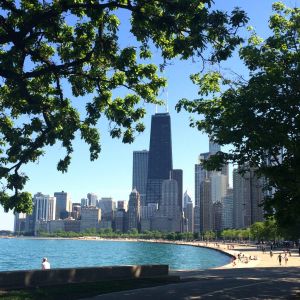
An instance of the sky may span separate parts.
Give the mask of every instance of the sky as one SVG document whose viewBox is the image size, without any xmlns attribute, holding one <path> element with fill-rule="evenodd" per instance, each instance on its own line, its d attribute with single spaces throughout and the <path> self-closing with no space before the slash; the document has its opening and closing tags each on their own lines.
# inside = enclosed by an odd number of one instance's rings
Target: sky
<svg viewBox="0 0 300 300">
<path fill-rule="evenodd" d="M 99 125 L 100 129 L 102 149 L 99 159 L 93 162 L 89 162 L 89 154 L 88 147 L 79 138 L 75 140 L 73 157 L 68 172 L 63 174 L 57 171 L 56 164 L 64 155 L 64 151 L 59 144 L 46 149 L 46 154 L 39 159 L 38 163 L 26 165 L 22 170 L 31 178 L 24 189 L 33 195 L 38 192 L 52 196 L 54 192 L 63 191 L 70 193 L 73 202 L 78 202 L 90 192 L 96 193 L 100 197 L 111 197 L 115 200 L 128 200 L 132 187 L 132 161 L 133 151 L 149 149 L 150 135 L 151 115 L 155 113 L 155 105 L 147 105 L 147 115 L 144 120 L 147 129 L 141 134 L 137 136 L 133 144 L 124 144 L 119 140 L 111 139 L 108 132 L 108 123 L 101 121 Z M 171 117 L 173 161 L 173 169 L 183 169 L 183 190 L 188 192 L 194 200 L 194 166 L 198 161 L 199 154 L 208 151 L 208 139 L 207 135 L 189 127 L 189 115 L 184 112 L 177 113 L 174 108 L 180 98 L 197 99 L 197 87 L 189 80 L 189 75 L 200 71 L 201 64 L 197 62 L 177 60 L 167 67 L 164 73 L 168 80 L 168 87 L 161 96 L 168 99 L 168 110 Z M 253 26 L 258 34 L 262 37 L 267 37 L 269 33 L 268 26 L 268 19 L 271 14 L 271 6 L 274 1 L 270 0 L 215 0 L 215 7 L 222 10 L 230 11 L 237 6 L 243 8 L 250 18 L 249 25 Z M 12 212 L 5 213 L 0 205 L 0 230 L 13 230 L 14 218 Z M 242 75 L 247 71 L 236 56 L 225 63 L 224 67 L 229 68 Z M 121 43 L 130 45 L 130 34 L 123 31 Z M 300 0 L 281 1 L 292 7 L 300 7 Z M 157 112 L 166 112 L 166 107 L 160 107 Z M 247 36 L 246 31 L 242 35 Z M 125 22 L 121 17 L 121 22 Z"/>
</svg>

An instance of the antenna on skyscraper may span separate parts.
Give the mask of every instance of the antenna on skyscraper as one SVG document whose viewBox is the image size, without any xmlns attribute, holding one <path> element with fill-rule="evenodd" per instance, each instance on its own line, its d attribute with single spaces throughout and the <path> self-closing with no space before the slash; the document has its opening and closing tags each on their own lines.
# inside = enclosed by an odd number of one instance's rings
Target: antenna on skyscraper
<svg viewBox="0 0 300 300">
<path fill-rule="evenodd" d="M 168 89 L 167 87 L 166 94 L 166 112 L 168 113 L 169 112 L 168 105 Z"/>
</svg>

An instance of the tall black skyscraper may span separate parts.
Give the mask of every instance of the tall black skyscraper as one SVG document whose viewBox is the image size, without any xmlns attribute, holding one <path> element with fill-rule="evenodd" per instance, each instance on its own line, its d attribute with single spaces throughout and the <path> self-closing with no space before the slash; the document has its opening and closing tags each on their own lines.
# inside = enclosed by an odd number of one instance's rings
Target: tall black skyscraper
<svg viewBox="0 0 300 300">
<path fill-rule="evenodd" d="M 146 203 L 160 203 L 161 197 L 162 184 L 163 180 L 170 178 L 170 172 L 172 169 L 172 153 L 171 130 L 171 122 L 169 113 L 158 113 L 152 116 L 151 124 L 150 147 L 149 151 L 148 170 L 147 188 L 146 197 Z"/>
</svg>

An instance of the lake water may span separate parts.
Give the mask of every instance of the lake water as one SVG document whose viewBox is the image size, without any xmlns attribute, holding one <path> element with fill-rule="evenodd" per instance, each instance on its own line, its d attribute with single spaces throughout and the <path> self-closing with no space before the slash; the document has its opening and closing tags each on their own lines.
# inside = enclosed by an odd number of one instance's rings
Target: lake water
<svg viewBox="0 0 300 300">
<path fill-rule="evenodd" d="M 51 268 L 66 268 L 77 267 L 100 266 L 126 265 L 145 264 L 168 264 L 172 270 L 188 270 L 205 269 L 224 265 L 230 262 L 230 258 L 220 252 L 204 248 L 181 245 L 156 243 L 119 241 L 107 241 L 97 240 L 93 241 L 83 240 L 36 239 L 20 238 L 14 239 L 4 239 L 0 238 L 0 271 L 39 269 L 41 268 L 41 259 L 46 256 L 51 264 Z"/>
</svg>

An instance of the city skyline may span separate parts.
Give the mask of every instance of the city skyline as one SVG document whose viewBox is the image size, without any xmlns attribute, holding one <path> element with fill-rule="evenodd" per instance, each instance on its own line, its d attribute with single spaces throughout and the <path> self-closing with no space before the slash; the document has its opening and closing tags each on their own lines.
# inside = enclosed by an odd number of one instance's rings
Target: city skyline
<svg viewBox="0 0 300 300">
<path fill-rule="evenodd" d="M 112 140 L 107 131 L 109 124 L 104 122 L 99 125 L 102 136 L 102 152 L 98 161 L 94 162 L 89 162 L 88 146 L 83 146 L 79 136 L 75 140 L 73 160 L 67 174 L 61 174 L 56 169 L 56 164 L 62 155 L 60 145 L 46 149 L 46 154 L 38 163 L 29 165 L 24 168 L 24 172 L 29 176 L 30 180 L 24 189 L 33 195 L 38 192 L 51 195 L 55 192 L 64 191 L 70 193 L 73 202 L 78 202 L 89 193 L 95 193 L 102 197 L 112 197 L 116 200 L 128 200 L 131 191 L 132 157 L 133 151 L 149 149 L 150 123 L 150 117 L 155 111 L 155 106 L 146 106 L 148 113 L 145 119 L 146 131 L 137 137 L 135 142 L 130 145 L 124 145 L 118 140 Z M 199 64 L 191 61 L 183 62 L 175 60 L 174 64 L 167 67 L 164 75 L 169 79 L 168 91 L 168 106 L 172 121 L 172 132 L 174 169 L 179 168 L 184 170 L 183 191 L 187 190 L 194 201 L 194 165 L 197 161 L 198 155 L 208 151 L 208 137 L 195 129 L 189 128 L 189 118 L 187 113 L 176 114 L 174 107 L 178 100 L 185 97 L 192 99 L 197 98 L 197 87 L 192 84 L 189 79 L 189 74 L 199 71 Z M 250 16 L 250 25 L 254 25 L 261 36 L 268 36 L 267 20 L 271 12 L 271 5 L 273 1 L 266 1 L 262 3 L 257 0 L 250 3 L 242 3 L 232 0 L 225 3 L 216 0 L 216 8 L 231 10 L 236 6 L 244 8 Z M 13 229 L 13 214 L 4 214 L 1 207 L 0 214 L 0 229 Z M 234 58 L 224 65 L 228 67 L 236 66 L 239 73 L 243 73 L 243 66 Z M 125 45 L 130 37 L 128 33 L 122 38 Z M 287 5 L 294 6 L 296 1 L 284 1 Z M 260 11 L 254 10 L 258 2 L 260 6 Z M 156 56 L 155 62 L 161 61 Z M 166 93 L 161 95 L 166 99 Z M 158 108 L 163 112 L 165 108 Z M 80 104 L 75 104 L 81 109 Z"/>
</svg>

